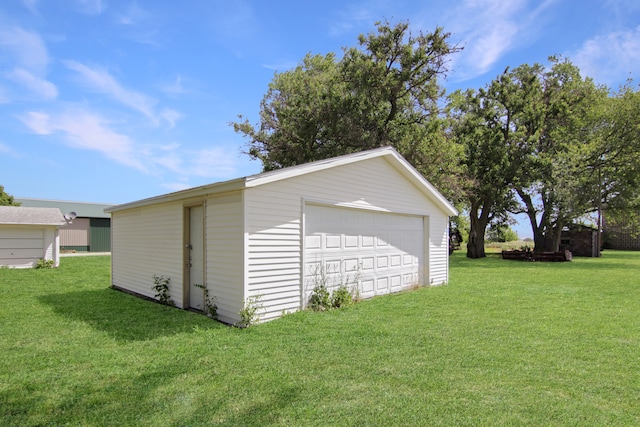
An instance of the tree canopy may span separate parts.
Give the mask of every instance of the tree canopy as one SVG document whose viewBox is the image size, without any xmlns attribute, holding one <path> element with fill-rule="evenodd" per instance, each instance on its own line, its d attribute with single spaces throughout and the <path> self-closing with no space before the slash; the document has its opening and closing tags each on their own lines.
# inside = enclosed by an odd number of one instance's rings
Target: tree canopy
<svg viewBox="0 0 640 427">
<path fill-rule="evenodd" d="M 615 94 L 596 84 L 567 59 L 550 56 L 549 65 L 527 64 L 507 69 L 484 88 L 454 92 L 445 100 L 440 80 L 446 75 L 448 59 L 460 49 L 449 42 L 449 34 L 437 27 L 432 33 L 413 35 L 407 21 L 396 24 L 378 23 L 374 32 L 358 37 L 358 46 L 345 48 L 341 60 L 334 54 L 306 55 L 295 69 L 275 74 L 260 105 L 259 123 L 253 124 L 241 116 L 231 125 L 248 140 L 245 151 L 251 158 L 262 162 L 263 170 L 267 171 L 388 145 L 393 146 L 448 198 L 468 212 L 470 229 L 467 244 L 467 256 L 484 257 L 484 240 L 487 227 L 499 229 L 508 223 L 510 214 L 523 213 L 527 215 L 533 231 L 536 251 L 557 250 L 563 227 L 587 214 L 606 207 L 613 217 L 640 211 L 640 94 L 628 85 Z"/>
<path fill-rule="evenodd" d="M 445 122 L 440 115 L 439 103 L 444 92 L 437 79 L 445 76 L 448 56 L 460 49 L 448 42 L 449 34 L 438 28 L 433 33 L 413 35 L 406 21 L 393 26 L 385 22 L 377 24 L 376 32 L 359 36 L 358 47 L 345 48 L 343 58 L 338 61 L 334 54 L 320 55 L 307 55 L 295 69 L 275 75 L 260 105 L 260 122 L 255 126 L 241 116 L 239 121 L 232 123 L 234 129 L 248 139 L 247 153 L 251 158 L 260 160 L 266 171 L 388 145 L 395 147 L 412 165 L 449 196 L 454 192 L 457 161 L 456 147 L 446 134 Z"/>
<path fill-rule="evenodd" d="M 5 186 L 0 185 L 0 206 L 20 206 L 20 203 L 15 201 L 13 196 L 5 192 L 4 187 Z"/>
<path fill-rule="evenodd" d="M 594 133 L 592 148 L 586 161 L 587 168 L 591 171 L 590 187 L 598 206 L 605 209 L 609 224 L 622 220 L 632 229 L 637 228 L 640 224 L 640 92 L 633 90 L 631 84 L 626 84 L 601 106 L 598 117 L 599 121 Z"/>
<path fill-rule="evenodd" d="M 483 257 L 484 234 L 488 225 L 499 225 L 509 213 L 525 213 L 529 219 L 534 237 L 536 251 L 553 251 L 558 249 L 563 228 L 586 215 L 606 208 L 610 217 L 623 216 L 638 218 L 639 207 L 640 161 L 640 95 L 628 85 L 612 96 L 608 88 L 596 85 L 590 78 L 581 76 L 580 70 L 567 59 L 551 57 L 549 66 L 524 64 L 512 70 L 508 69 L 483 89 L 456 92 L 450 96 L 454 135 L 466 152 L 461 161 L 464 166 L 465 188 L 471 228 L 467 254 L 471 257 Z"/>
</svg>

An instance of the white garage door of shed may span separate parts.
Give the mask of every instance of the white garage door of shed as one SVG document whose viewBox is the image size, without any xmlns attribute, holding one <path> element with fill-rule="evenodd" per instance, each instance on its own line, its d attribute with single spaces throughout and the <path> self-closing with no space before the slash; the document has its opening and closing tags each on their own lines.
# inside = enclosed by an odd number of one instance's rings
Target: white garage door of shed
<svg viewBox="0 0 640 427">
<path fill-rule="evenodd" d="M 42 229 L 19 228 L 3 228 L 0 232 L 0 265 L 7 265 L 15 267 L 31 267 L 36 261 L 44 256 L 44 233 Z"/>
<path fill-rule="evenodd" d="M 425 254 L 424 218 L 419 216 L 402 215 L 361 210 L 313 205 L 307 205 L 305 211 L 305 282 L 304 303 L 307 304 L 313 288 L 323 280 L 330 290 L 347 281 L 350 288 L 357 282 L 361 298 L 365 298 L 398 291 L 408 288 L 424 279 L 423 271 Z"/>
</svg>

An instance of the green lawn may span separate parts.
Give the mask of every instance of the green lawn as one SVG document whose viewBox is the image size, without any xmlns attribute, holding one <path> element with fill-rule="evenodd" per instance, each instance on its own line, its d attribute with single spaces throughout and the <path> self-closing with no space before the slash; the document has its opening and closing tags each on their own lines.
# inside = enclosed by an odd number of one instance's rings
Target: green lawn
<svg viewBox="0 0 640 427">
<path fill-rule="evenodd" d="M 581 425 L 640 426 L 640 253 L 606 251 L 601 259 L 575 259 L 570 263 L 527 263 L 500 260 L 495 254 L 481 260 L 467 260 L 461 252 L 452 256 L 450 284 L 366 300 L 346 309 L 324 313 L 302 312 L 244 330 L 223 326 L 203 316 L 149 302 L 109 289 L 109 257 L 64 258 L 57 270 L 0 270 L 0 425 L 139 425 L 143 426 L 214 425 L 443 425 Z"/>
</svg>

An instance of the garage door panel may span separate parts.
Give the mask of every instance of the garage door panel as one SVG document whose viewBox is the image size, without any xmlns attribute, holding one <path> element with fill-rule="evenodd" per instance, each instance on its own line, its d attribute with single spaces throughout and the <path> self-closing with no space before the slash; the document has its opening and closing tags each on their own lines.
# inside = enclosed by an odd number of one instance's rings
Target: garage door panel
<svg viewBox="0 0 640 427">
<path fill-rule="evenodd" d="M 337 235 L 329 235 L 325 236 L 325 248 L 328 249 L 340 249 L 341 247 L 341 236 Z"/>
<path fill-rule="evenodd" d="M 38 248 L 22 248 L 10 249 L 0 248 L 0 258 L 5 259 L 32 259 L 30 260 L 38 259 L 43 257 L 44 253 L 43 247 L 42 246 Z"/>
<path fill-rule="evenodd" d="M 374 236 L 364 235 L 361 237 L 362 241 L 362 247 L 367 248 L 373 248 L 374 244 Z"/>
<path fill-rule="evenodd" d="M 322 247 L 322 236 L 314 235 L 312 235 L 307 237 L 306 242 L 306 248 L 309 249 L 321 249 Z"/>
<path fill-rule="evenodd" d="M 35 248 L 42 249 L 43 245 L 43 237 L 37 238 L 26 238 L 22 239 L 14 238 L 0 238 L 0 248 L 15 249 L 28 249 Z"/>
<path fill-rule="evenodd" d="M 307 264 L 305 283 L 305 305 L 314 286 L 318 281 L 318 275 L 323 275 L 326 283 L 330 289 L 344 283 L 358 286 L 360 295 L 364 298 L 398 291 L 413 285 L 424 262 L 424 233 L 422 217 L 368 211 L 362 210 L 312 205 L 307 205 L 305 213 L 305 260 L 314 264 Z"/>
<path fill-rule="evenodd" d="M 402 281 L 402 276 L 398 275 L 391 277 L 391 286 L 393 290 L 399 290 L 402 286 L 403 282 Z"/>
<path fill-rule="evenodd" d="M 345 248 L 358 248 L 359 236 L 355 235 L 349 235 L 345 236 Z"/>
<path fill-rule="evenodd" d="M 401 266 L 402 262 L 401 264 L 402 255 L 398 254 L 399 255 L 392 255 L 390 258 L 390 265 L 392 268 Z"/>
<path fill-rule="evenodd" d="M 346 273 L 353 272 L 357 272 L 361 264 L 358 258 L 353 258 L 351 259 L 345 259 L 344 266 L 344 272 Z"/>
<path fill-rule="evenodd" d="M 417 282 L 417 275 L 413 274 L 404 274 L 403 277 L 403 286 L 411 286 Z"/>
</svg>

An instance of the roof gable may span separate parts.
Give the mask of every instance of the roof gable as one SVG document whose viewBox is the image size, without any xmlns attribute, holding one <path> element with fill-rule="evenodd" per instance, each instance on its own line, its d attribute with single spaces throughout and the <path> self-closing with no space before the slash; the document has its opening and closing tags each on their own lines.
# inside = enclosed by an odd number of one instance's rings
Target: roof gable
<svg viewBox="0 0 640 427">
<path fill-rule="evenodd" d="M 251 176 L 246 178 L 246 187 L 253 187 L 314 172 L 328 169 L 370 159 L 382 157 L 391 163 L 394 168 L 417 187 L 429 198 L 445 212 L 450 216 L 456 216 L 458 213 L 454 206 L 432 185 L 407 161 L 392 147 L 382 147 L 382 148 L 365 151 L 323 160 L 299 165 Z"/>
<path fill-rule="evenodd" d="M 383 147 L 376 149 L 359 152 L 285 168 L 228 181 L 216 183 L 159 196 L 109 208 L 104 212 L 111 212 L 159 203 L 173 201 L 191 197 L 195 197 L 255 187 L 302 175 L 379 157 L 383 157 L 393 165 L 395 169 L 420 190 L 449 216 L 457 216 L 458 212 L 453 205 L 392 147 Z"/>
</svg>

